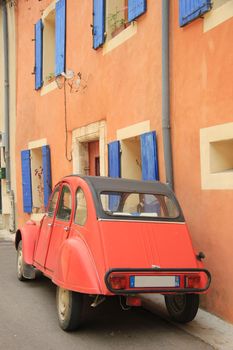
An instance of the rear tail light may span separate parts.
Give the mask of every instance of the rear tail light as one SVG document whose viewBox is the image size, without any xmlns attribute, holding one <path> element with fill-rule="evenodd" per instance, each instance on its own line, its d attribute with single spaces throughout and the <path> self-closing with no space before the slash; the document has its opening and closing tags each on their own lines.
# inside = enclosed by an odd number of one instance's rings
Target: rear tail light
<svg viewBox="0 0 233 350">
<path fill-rule="evenodd" d="M 109 277 L 109 283 L 112 289 L 119 290 L 126 289 L 127 285 L 127 281 L 126 276 L 114 276 L 114 275 Z"/>
<path fill-rule="evenodd" d="M 185 286 L 188 288 L 199 288 L 200 284 L 200 276 L 198 275 L 188 275 L 190 276 L 186 276 L 185 281 Z"/>
</svg>

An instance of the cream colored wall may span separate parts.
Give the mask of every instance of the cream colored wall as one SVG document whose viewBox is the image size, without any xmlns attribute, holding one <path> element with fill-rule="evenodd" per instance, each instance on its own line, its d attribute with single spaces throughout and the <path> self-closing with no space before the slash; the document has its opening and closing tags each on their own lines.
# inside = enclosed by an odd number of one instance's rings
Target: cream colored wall
<svg viewBox="0 0 233 350">
<path fill-rule="evenodd" d="M 9 52 L 8 56 L 9 58 L 9 88 L 10 106 L 9 111 L 10 119 L 9 123 L 10 127 L 9 141 L 10 139 L 10 149 L 11 183 L 11 187 L 14 192 L 15 196 L 15 203 L 17 199 L 16 196 L 16 182 L 15 155 L 15 142 L 16 120 L 16 50 L 15 45 L 16 41 L 15 30 L 15 8 L 8 5 L 7 7 L 8 23 Z M 2 23 L 2 11 L 0 11 L 0 52 L 2 53 L 0 56 L 0 122 L 0 131 L 5 131 L 4 128 L 4 77 L 3 50 Z M 6 190 L 6 181 L 2 179 L 2 214 L 10 214 L 11 207 L 10 203 L 10 199 L 8 194 Z M 3 159 L 3 152 L 1 152 L 1 166 L 5 166 Z"/>
<path fill-rule="evenodd" d="M 2 11 L 0 11 L 0 53 L 1 51 L 0 60 L 0 131 L 2 131 L 3 125 L 2 126 L 3 112 L 3 90 L 4 92 L 3 85 L 4 87 L 3 80 L 3 54 L 2 56 L 3 48 L 2 30 Z"/>
</svg>

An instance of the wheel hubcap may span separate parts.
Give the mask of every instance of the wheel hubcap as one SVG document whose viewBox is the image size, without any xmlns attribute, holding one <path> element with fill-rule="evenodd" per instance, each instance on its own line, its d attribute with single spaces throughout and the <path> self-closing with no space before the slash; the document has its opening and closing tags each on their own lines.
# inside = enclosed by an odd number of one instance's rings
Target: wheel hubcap
<svg viewBox="0 0 233 350">
<path fill-rule="evenodd" d="M 180 312 L 184 310 L 186 302 L 186 299 L 184 295 L 177 295 L 173 297 L 173 305 L 174 309 L 176 312 Z"/>
<path fill-rule="evenodd" d="M 22 270 L 23 260 L 22 250 L 20 249 L 18 252 L 18 275 L 22 274 Z"/>
<path fill-rule="evenodd" d="M 66 317 L 67 313 L 69 309 L 69 291 L 65 289 L 59 288 L 58 301 L 58 308 L 59 316 L 63 321 Z"/>
</svg>

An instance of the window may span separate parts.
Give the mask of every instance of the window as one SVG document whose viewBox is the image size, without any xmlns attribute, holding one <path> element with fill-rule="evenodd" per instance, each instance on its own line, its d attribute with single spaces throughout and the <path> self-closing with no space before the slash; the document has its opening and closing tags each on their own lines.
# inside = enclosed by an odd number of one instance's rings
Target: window
<svg viewBox="0 0 233 350">
<path fill-rule="evenodd" d="M 53 79 L 55 75 L 55 9 L 54 9 L 49 12 L 49 14 L 44 18 L 43 23 L 43 79 L 44 85 L 50 83 Z"/>
<path fill-rule="evenodd" d="M 201 17 L 202 15 L 210 10 L 212 5 L 211 0 L 179 0 L 179 22 L 181 27 L 185 26 L 186 25 L 197 18 Z"/>
<path fill-rule="evenodd" d="M 59 187 L 57 187 L 54 192 L 52 197 L 49 203 L 48 210 L 48 216 L 51 217 L 52 217 L 55 211 L 59 195 Z"/>
<path fill-rule="evenodd" d="M 219 25 L 224 22 L 233 17 L 233 0 L 214 0 L 212 1 L 213 5 L 212 11 L 207 14 L 204 19 L 204 32 L 206 32 Z"/>
<path fill-rule="evenodd" d="M 100 196 L 102 204 L 103 209 L 108 215 L 119 216 L 141 217 L 168 218 L 177 218 L 179 215 L 179 211 L 172 199 L 164 195 L 160 194 L 133 193 L 113 192 L 103 192 Z M 114 206 L 112 205 L 114 199 Z"/>
<path fill-rule="evenodd" d="M 227 123 L 206 128 L 200 129 L 200 142 L 201 164 L 201 171 L 202 189 L 233 189 L 233 123 Z"/>
<path fill-rule="evenodd" d="M 122 177 L 134 179 L 153 180 L 159 180 L 158 162 L 157 149 L 157 142 L 156 131 L 147 132 L 137 136 L 121 139 L 121 145 L 119 141 L 115 141 L 108 144 L 108 155 L 109 177 L 120 177 L 122 174 Z"/>
<path fill-rule="evenodd" d="M 56 218 L 61 220 L 68 221 L 70 220 L 71 213 L 72 207 L 72 199 L 70 190 L 67 186 L 63 186 L 61 196 L 59 202 L 58 210 L 56 216 Z"/>
<path fill-rule="evenodd" d="M 94 0 L 93 15 L 93 48 L 96 49 L 103 45 L 105 39 L 109 40 L 113 38 L 126 28 L 129 24 L 146 11 L 146 0 L 109 0 L 105 2 L 104 0 Z"/>
<path fill-rule="evenodd" d="M 38 90 L 44 85 L 48 84 L 64 71 L 65 71 L 65 43 L 66 21 L 66 0 L 60 0 L 56 2 L 54 0 L 44 12 L 42 17 L 35 25 L 35 89 Z"/>
<path fill-rule="evenodd" d="M 29 213 L 43 213 L 48 203 L 49 198 L 51 191 L 51 173 L 50 150 L 49 146 L 44 146 L 42 147 L 36 147 L 32 149 L 22 151 L 21 154 L 22 176 L 23 203 L 24 208 L 24 212 Z"/>
<path fill-rule="evenodd" d="M 76 206 L 75 219 L 75 223 L 79 225 L 84 226 L 86 222 L 87 216 L 87 207 L 85 195 L 82 189 L 80 187 L 77 191 L 76 196 Z"/>
<path fill-rule="evenodd" d="M 106 39 L 109 40 L 116 36 L 117 35 L 129 25 L 128 20 L 128 0 L 109 0 L 106 5 L 106 15 L 105 22 L 107 37 Z"/>
</svg>

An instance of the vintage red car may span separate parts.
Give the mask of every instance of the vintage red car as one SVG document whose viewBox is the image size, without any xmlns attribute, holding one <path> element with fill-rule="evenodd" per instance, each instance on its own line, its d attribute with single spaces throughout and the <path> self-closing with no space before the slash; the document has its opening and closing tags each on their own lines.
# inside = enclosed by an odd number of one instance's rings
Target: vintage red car
<svg viewBox="0 0 233 350">
<path fill-rule="evenodd" d="M 32 279 L 36 277 L 36 270 L 39 270 L 57 285 L 57 307 L 59 323 L 62 329 L 68 331 L 78 328 L 82 320 L 84 300 L 88 299 L 92 300 L 92 306 L 97 306 L 108 296 L 119 295 L 128 306 L 141 306 L 140 294 L 145 293 L 159 293 L 164 295 L 168 313 L 177 322 L 190 322 L 195 316 L 199 306 L 199 294 L 206 292 L 209 287 L 211 278 L 210 274 L 202 265 L 203 253 L 195 254 L 181 209 L 173 193 L 166 185 L 159 182 L 72 175 L 65 178 L 55 186 L 50 198 L 47 211 L 39 225 L 29 220 L 16 234 L 15 244 L 17 251 L 17 274 L 19 280 Z"/>
</svg>

